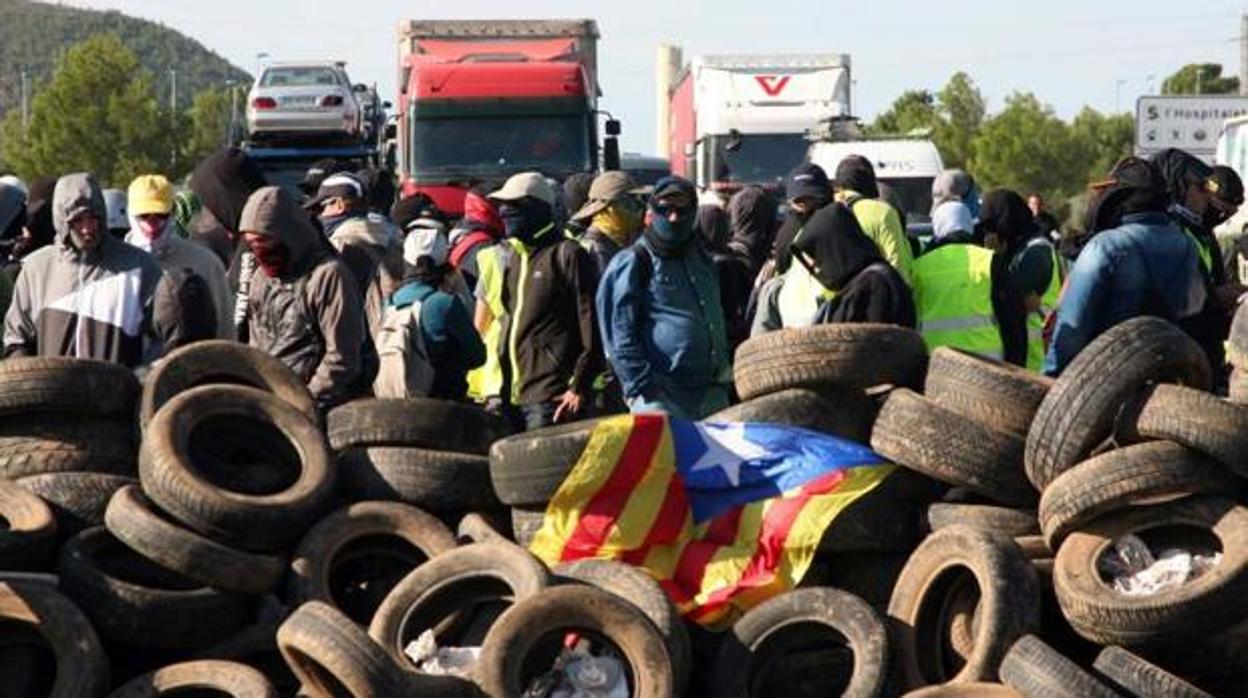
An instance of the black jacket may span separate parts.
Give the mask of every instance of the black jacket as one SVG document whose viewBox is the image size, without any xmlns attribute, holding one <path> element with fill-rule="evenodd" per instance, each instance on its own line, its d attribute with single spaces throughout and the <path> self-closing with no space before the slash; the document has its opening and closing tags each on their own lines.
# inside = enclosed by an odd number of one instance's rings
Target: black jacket
<svg viewBox="0 0 1248 698">
<path fill-rule="evenodd" d="M 503 343 L 509 359 L 505 364 L 512 389 L 512 403 L 519 405 L 539 404 L 552 401 L 570 389 L 584 396 L 591 394 L 592 383 L 602 364 L 602 351 L 595 318 L 594 299 L 596 282 L 593 262 L 583 248 L 576 242 L 559 237 L 559 231 L 552 227 L 528 251 L 527 275 L 521 276 L 521 254 L 508 255 L 501 300 L 508 313 L 508 321 L 503 328 Z"/>
</svg>

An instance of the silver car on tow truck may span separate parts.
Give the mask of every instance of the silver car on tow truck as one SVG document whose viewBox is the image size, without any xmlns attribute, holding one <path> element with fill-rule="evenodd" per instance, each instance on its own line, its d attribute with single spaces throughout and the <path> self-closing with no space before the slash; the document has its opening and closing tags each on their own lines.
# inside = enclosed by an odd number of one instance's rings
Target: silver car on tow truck
<svg viewBox="0 0 1248 698">
<path fill-rule="evenodd" d="M 303 62 L 277 62 L 266 65 L 249 92 L 247 103 L 248 140 L 255 142 L 324 135 L 339 136 L 347 140 L 359 139 L 363 129 L 362 111 L 342 62 L 328 61 L 307 61 Z"/>
</svg>

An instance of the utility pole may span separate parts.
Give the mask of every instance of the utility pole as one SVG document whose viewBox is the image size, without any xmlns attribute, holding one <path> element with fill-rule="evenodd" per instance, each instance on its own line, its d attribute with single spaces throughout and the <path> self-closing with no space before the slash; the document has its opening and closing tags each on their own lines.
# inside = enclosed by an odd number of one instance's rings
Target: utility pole
<svg viewBox="0 0 1248 698">
<path fill-rule="evenodd" d="M 177 128 L 178 120 L 177 97 L 177 70 L 172 68 L 169 70 L 170 78 L 170 106 L 171 132 L 173 135 L 171 142 L 171 168 L 176 169 L 177 163 L 178 145 Z"/>
<path fill-rule="evenodd" d="M 1248 13 L 1244 13 L 1241 17 L 1240 54 L 1240 70 L 1239 74 L 1240 78 L 1239 91 L 1240 95 L 1248 95 Z"/>
<path fill-rule="evenodd" d="M 29 122 L 29 81 L 27 68 L 24 65 L 21 69 L 21 109 L 23 129 L 24 131 L 28 128 Z"/>
</svg>

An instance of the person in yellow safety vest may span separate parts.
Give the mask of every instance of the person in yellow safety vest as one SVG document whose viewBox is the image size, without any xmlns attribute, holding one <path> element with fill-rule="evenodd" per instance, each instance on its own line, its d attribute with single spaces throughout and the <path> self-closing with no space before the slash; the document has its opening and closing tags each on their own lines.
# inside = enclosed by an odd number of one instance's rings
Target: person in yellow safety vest
<svg viewBox="0 0 1248 698">
<path fill-rule="evenodd" d="M 975 243 L 974 223 L 968 208 L 962 202 L 950 201 L 939 206 L 933 213 L 934 240 L 926 252 L 914 260 L 912 279 L 920 331 L 929 349 L 947 346 L 1022 366 L 1026 363 L 1027 347 L 1026 312 L 1022 299 L 1010 281 L 1007 257 Z"/>
<path fill-rule="evenodd" d="M 899 215 L 895 209 L 886 202 L 879 200 L 879 190 L 873 165 L 868 159 L 860 155 L 849 155 L 838 164 L 834 181 L 835 199 L 850 207 L 867 237 L 876 244 L 885 260 L 909 283 L 913 258 L 911 247 Z"/>
<path fill-rule="evenodd" d="M 1061 288 L 1061 275 L 1054 247 L 1037 223 L 1025 200 L 1016 192 L 998 188 L 984 195 L 981 209 L 979 226 L 984 234 L 986 246 L 1003 253 L 1008 261 L 1008 269 L 1012 284 L 1023 300 L 1027 313 L 1027 329 L 1028 337 L 1027 368 L 1038 373 L 1042 371 L 1046 347 L 1043 338 L 1045 319 L 1056 306 Z"/>
<path fill-rule="evenodd" d="M 1200 313 L 1183 327 L 1204 348 L 1220 382 L 1224 373 L 1225 357 L 1224 343 L 1229 334 L 1231 318 L 1246 287 L 1228 280 L 1220 250 L 1212 229 L 1218 222 L 1213 200 L 1220 187 L 1209 165 L 1189 153 L 1175 149 L 1167 149 L 1153 156 L 1151 161 L 1159 169 L 1169 194 L 1168 215 L 1195 244 L 1208 296 Z"/>
</svg>

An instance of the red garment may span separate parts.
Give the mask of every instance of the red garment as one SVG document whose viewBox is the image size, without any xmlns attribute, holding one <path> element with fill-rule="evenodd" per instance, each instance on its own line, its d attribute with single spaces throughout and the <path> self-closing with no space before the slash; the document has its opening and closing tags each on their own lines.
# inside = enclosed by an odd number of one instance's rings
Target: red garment
<svg viewBox="0 0 1248 698">
<path fill-rule="evenodd" d="M 481 195 L 471 191 L 466 194 L 464 202 L 464 219 L 476 223 L 496 239 L 501 238 L 504 232 L 504 225 L 494 205 Z"/>
</svg>

